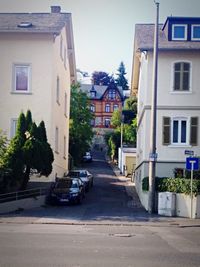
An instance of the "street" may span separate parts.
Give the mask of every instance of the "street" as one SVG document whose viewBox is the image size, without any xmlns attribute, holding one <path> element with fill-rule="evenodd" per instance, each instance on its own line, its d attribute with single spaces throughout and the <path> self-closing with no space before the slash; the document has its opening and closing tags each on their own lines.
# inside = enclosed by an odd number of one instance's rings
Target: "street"
<svg viewBox="0 0 200 267">
<path fill-rule="evenodd" d="M 126 187 L 127 183 L 126 179 L 122 180 L 115 176 L 112 169 L 105 160 L 103 155 L 100 151 L 96 151 L 93 162 L 84 165 L 90 172 L 94 174 L 94 186 L 87 195 L 82 205 L 56 206 L 46 206 L 30 210 L 24 210 L 10 214 L 5 214 L 0 216 L 0 266 L 17 266 L 22 267 L 26 266 L 93 267 L 113 267 L 136 267 L 134 266 L 163 267 L 175 266 L 177 267 L 200 266 L 200 221 L 181 218 L 169 218 L 156 215 L 149 215 L 141 206 L 136 196 L 131 197 L 127 192 Z"/>
</svg>

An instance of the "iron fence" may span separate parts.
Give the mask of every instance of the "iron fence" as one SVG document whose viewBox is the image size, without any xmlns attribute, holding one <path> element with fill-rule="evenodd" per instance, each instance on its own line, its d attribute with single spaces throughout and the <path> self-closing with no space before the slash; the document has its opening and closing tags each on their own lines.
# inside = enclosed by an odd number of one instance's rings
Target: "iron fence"
<svg viewBox="0 0 200 267">
<path fill-rule="evenodd" d="M 19 200 L 22 199 L 29 198 L 34 197 L 32 198 L 39 196 L 46 195 L 47 191 L 47 188 L 37 188 L 33 189 L 30 189 L 22 191 L 12 192 L 13 193 L 0 194 L 0 203 L 8 202 L 13 201 Z"/>
</svg>

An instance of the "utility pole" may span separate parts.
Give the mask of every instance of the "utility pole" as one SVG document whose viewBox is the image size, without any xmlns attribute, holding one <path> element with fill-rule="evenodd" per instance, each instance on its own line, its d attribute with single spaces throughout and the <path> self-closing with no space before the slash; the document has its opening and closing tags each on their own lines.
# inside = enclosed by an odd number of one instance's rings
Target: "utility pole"
<svg viewBox="0 0 200 267">
<path fill-rule="evenodd" d="M 120 148 L 120 174 L 123 174 L 122 157 L 123 155 L 123 131 L 124 117 L 123 113 L 121 113 L 121 133 Z"/>
<path fill-rule="evenodd" d="M 157 158 L 156 149 L 156 137 L 157 105 L 157 83 L 158 61 L 158 41 L 159 19 L 159 3 L 154 0 L 154 2 L 156 6 L 156 19 L 154 35 L 154 43 L 153 64 L 153 70 L 152 93 L 151 114 L 150 136 L 150 144 L 149 165 L 149 191 L 148 208 L 148 212 L 150 213 L 154 213 L 155 211 L 155 184 L 156 162 Z"/>
</svg>

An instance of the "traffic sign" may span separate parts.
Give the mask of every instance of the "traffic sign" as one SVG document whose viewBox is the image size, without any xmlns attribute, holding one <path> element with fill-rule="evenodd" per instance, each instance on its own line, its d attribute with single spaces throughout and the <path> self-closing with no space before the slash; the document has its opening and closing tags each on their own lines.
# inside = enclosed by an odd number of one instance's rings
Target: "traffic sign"
<svg viewBox="0 0 200 267">
<path fill-rule="evenodd" d="M 186 157 L 186 169 L 189 170 L 198 170 L 199 168 L 199 158 L 192 157 L 188 157 L 187 159 Z"/>
</svg>

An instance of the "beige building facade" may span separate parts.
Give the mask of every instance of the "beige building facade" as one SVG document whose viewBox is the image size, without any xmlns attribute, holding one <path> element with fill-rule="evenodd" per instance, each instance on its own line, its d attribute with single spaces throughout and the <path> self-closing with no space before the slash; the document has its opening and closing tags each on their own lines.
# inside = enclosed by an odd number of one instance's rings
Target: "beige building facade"
<svg viewBox="0 0 200 267">
<path fill-rule="evenodd" d="M 154 159 L 156 160 L 156 176 L 163 177 L 174 177 L 177 168 L 184 174 L 187 150 L 195 156 L 200 156 L 200 101 L 200 92 L 199 88 L 200 80 L 199 72 L 200 64 L 200 18 L 169 17 L 164 25 L 159 25 L 158 72 L 157 95 L 157 113 L 156 136 L 156 154 Z M 150 150 L 151 113 L 151 103 L 153 59 L 153 48 L 154 24 L 136 24 L 132 81 L 132 94 L 138 93 L 138 109 L 137 150 L 137 158 L 135 174 L 135 180 L 137 189 L 140 194 L 141 191 L 143 178 L 149 175 L 149 170 Z"/>
<path fill-rule="evenodd" d="M 42 119 L 45 123 L 48 141 L 50 143 L 54 153 L 53 171 L 51 175 L 52 180 L 56 175 L 61 176 L 68 168 L 69 119 L 70 97 L 70 84 L 76 81 L 76 72 L 72 25 L 71 13 L 61 13 L 60 7 L 51 7 L 51 13 L 46 13 L 0 14 L 0 78 L 1 82 L 0 95 L 0 127 L 10 140 L 14 136 L 16 128 L 16 122 L 21 110 L 25 113 L 28 109 L 31 111 L 33 119 L 38 124 Z"/>
</svg>

